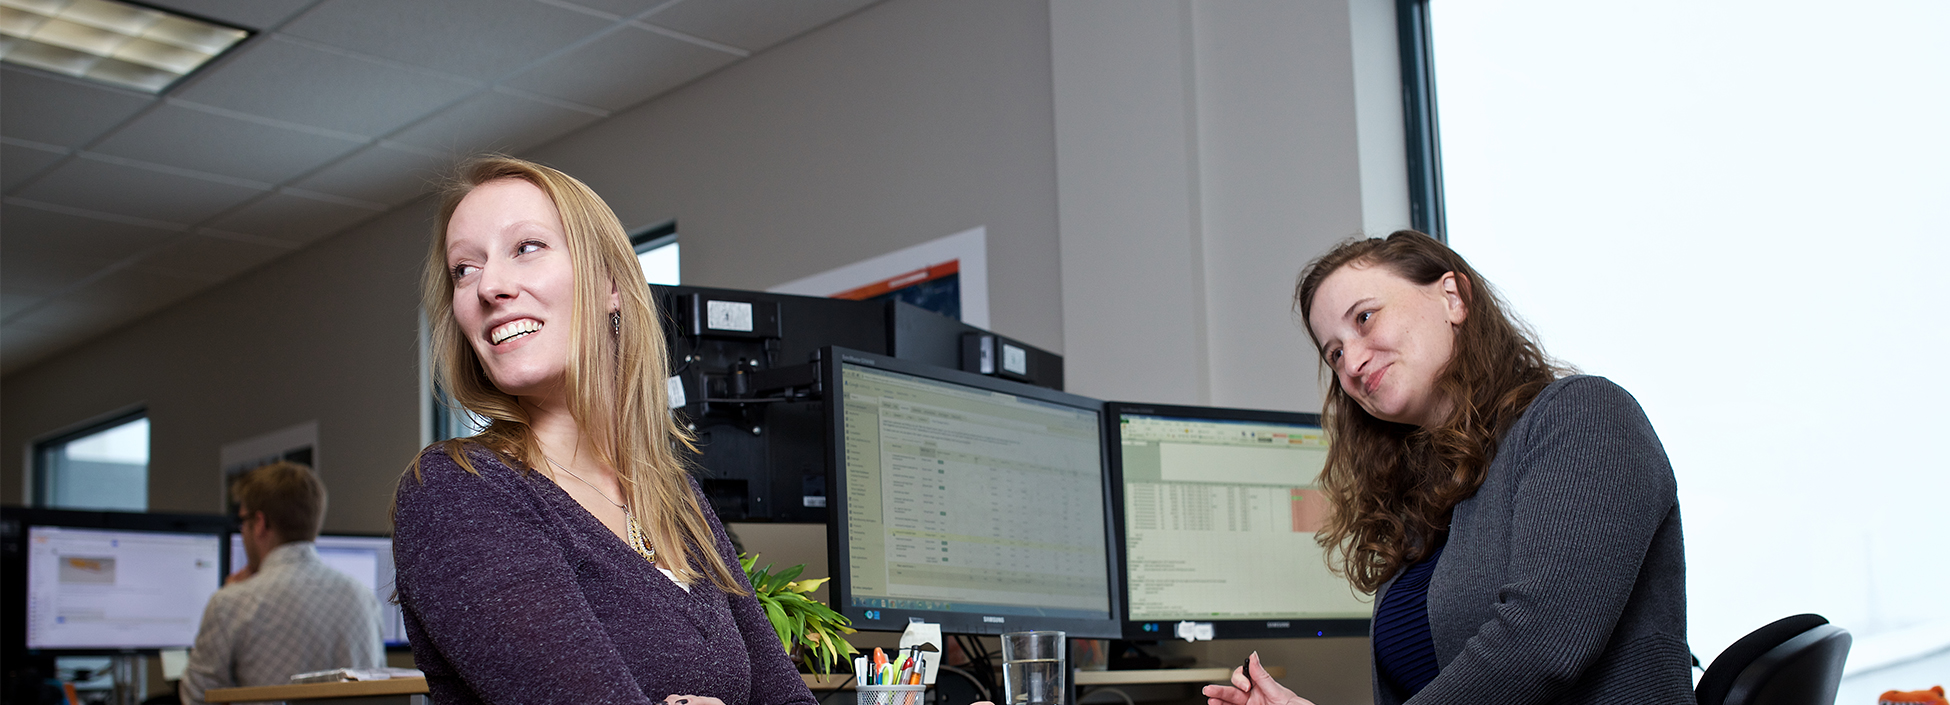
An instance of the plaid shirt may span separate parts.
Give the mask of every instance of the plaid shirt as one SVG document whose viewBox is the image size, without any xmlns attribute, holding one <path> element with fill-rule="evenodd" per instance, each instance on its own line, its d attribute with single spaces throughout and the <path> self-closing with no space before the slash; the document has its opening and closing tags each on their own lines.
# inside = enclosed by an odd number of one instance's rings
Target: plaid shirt
<svg viewBox="0 0 1950 705">
<path fill-rule="evenodd" d="M 286 684 L 293 674 L 338 668 L 377 668 L 385 666 L 380 605 L 372 592 L 362 584 L 322 562 L 312 542 L 288 542 L 271 550 L 253 577 L 225 587 L 212 596 L 204 612 L 195 644 L 181 682 L 181 699 L 188 705 L 200 705 L 207 689 Z"/>
</svg>

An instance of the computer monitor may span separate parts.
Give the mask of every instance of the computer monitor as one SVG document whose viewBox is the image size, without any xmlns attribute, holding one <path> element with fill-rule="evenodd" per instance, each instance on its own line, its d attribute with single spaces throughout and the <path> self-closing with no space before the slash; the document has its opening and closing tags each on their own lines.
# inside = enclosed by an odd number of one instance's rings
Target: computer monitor
<svg viewBox="0 0 1950 705">
<path fill-rule="evenodd" d="M 143 652 L 192 646 L 205 605 L 223 581 L 223 518 L 10 509 L 5 520 L 8 572 L 21 577 L 7 580 L 8 652 L 35 654 L 94 654 Z"/>
<path fill-rule="evenodd" d="M 1213 638 L 1313 637 L 1366 635 L 1373 606 L 1351 589 L 1347 581 L 1330 573 L 1314 537 L 1328 509 L 1316 483 L 1326 459 L 1326 438 L 1315 414 L 1112 402 L 1106 404 L 1123 547 L 1128 639 L 1176 638 L 1178 622 L 1210 623 Z"/>
<path fill-rule="evenodd" d="M 838 348 L 823 352 L 821 375 L 826 391 L 833 527 L 829 533 L 833 605 L 860 630 L 901 630 L 914 618 L 939 623 L 945 632 L 975 634 L 1042 629 L 1064 630 L 1072 637 L 1109 638 L 1121 633 L 1116 577 L 1117 549 L 1109 512 L 1110 488 L 1102 445 L 1101 402 L 1044 388 Z"/>
<path fill-rule="evenodd" d="M 320 534 L 315 541 L 316 550 L 324 563 L 352 577 L 374 592 L 380 603 L 384 625 L 382 638 L 386 646 L 396 648 L 409 647 L 401 610 L 393 601 L 395 586 L 392 539 L 386 536 L 341 534 Z M 249 565 L 241 534 L 231 534 L 229 544 L 229 563 L 235 571 Z"/>
</svg>

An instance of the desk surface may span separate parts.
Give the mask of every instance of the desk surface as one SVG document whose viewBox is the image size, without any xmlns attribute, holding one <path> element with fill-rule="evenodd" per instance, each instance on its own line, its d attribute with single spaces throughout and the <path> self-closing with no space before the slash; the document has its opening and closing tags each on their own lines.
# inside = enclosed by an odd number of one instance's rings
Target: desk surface
<svg viewBox="0 0 1950 705">
<path fill-rule="evenodd" d="M 205 700 L 212 703 L 331 698 L 376 695 L 419 694 L 428 692 L 425 678 L 401 678 L 384 680 L 227 688 L 207 691 Z M 1229 680 L 1231 668 L 1194 668 L 1120 671 L 1079 671 L 1076 678 L 1078 686 L 1183 683 L 1223 683 Z M 849 677 L 842 675 L 823 678 L 809 674 L 800 674 L 806 685 L 813 689 L 828 689 L 839 685 Z M 1276 678 L 1285 676 L 1284 668 L 1272 667 L 1268 671 Z"/>
<path fill-rule="evenodd" d="M 1078 671 L 1075 685 L 1084 686 L 1189 683 L 1228 683 L 1232 668 L 1189 668 L 1184 669 L 1129 670 L 1117 671 Z M 808 687 L 815 690 L 835 688 L 850 679 L 844 675 L 835 675 L 822 678 L 809 674 L 800 674 Z M 1268 672 L 1276 678 L 1282 678 L 1286 675 L 1284 667 L 1268 667 Z M 845 683 L 845 689 L 853 689 L 853 683 Z"/>
<path fill-rule="evenodd" d="M 428 692 L 425 678 L 397 678 L 384 680 L 300 684 L 212 689 L 206 692 L 205 700 L 212 703 L 291 700 L 389 695 L 423 694 Z"/>
</svg>

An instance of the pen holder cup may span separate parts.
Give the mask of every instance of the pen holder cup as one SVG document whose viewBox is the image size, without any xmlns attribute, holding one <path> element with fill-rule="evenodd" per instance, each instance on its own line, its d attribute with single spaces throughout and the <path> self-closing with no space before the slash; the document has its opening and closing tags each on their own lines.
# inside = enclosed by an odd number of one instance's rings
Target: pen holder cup
<svg viewBox="0 0 1950 705">
<path fill-rule="evenodd" d="M 926 685 L 870 685 L 857 687 L 857 705 L 923 705 Z"/>
</svg>

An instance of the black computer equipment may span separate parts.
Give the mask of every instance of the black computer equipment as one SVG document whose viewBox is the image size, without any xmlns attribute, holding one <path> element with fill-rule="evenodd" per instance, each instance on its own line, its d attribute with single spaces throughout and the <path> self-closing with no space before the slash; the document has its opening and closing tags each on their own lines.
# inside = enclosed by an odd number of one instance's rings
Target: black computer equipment
<svg viewBox="0 0 1950 705">
<path fill-rule="evenodd" d="M 826 346 L 837 346 L 952 368 L 983 369 L 982 350 L 990 350 L 990 375 L 1061 389 L 1063 369 L 1061 357 L 904 302 L 888 300 L 861 301 L 700 287 L 651 285 L 650 290 L 663 315 L 670 360 L 675 413 L 696 434 L 700 453 L 691 459 L 699 469 L 700 481 L 720 518 L 727 521 L 824 522 L 827 516 L 822 390 L 814 374 L 813 353 Z M 974 351 L 964 366 L 964 348 Z"/>
<path fill-rule="evenodd" d="M 1326 503 L 1316 484 L 1328 446 L 1317 414 L 1111 402 L 1104 407 L 1124 560 L 1121 581 L 1125 591 L 1126 639 L 1176 639 L 1178 623 L 1210 624 L 1210 638 L 1366 636 L 1373 605 L 1328 569 L 1313 535 L 1325 517 Z"/>
<path fill-rule="evenodd" d="M 829 533 L 833 606 L 862 630 L 901 630 L 915 617 L 938 623 L 948 633 L 978 634 L 1054 628 L 1079 638 L 1111 638 L 1121 634 L 1118 548 L 1110 508 L 1111 488 L 1102 446 L 1101 402 L 1044 388 L 852 350 L 832 348 L 824 352 L 818 371 L 825 382 L 833 524 Z"/>
<path fill-rule="evenodd" d="M 371 534 L 320 534 L 314 541 L 315 550 L 325 564 L 352 577 L 373 591 L 380 604 L 383 620 L 382 640 L 388 649 L 404 649 L 410 647 L 399 605 L 394 602 L 395 582 L 392 542 L 391 536 Z M 250 564 L 241 533 L 231 533 L 228 544 L 228 564 L 233 572 Z"/>
<path fill-rule="evenodd" d="M 8 507 L 0 511 L 0 564 L 4 564 L 4 633 L 8 658 L 73 655 L 145 653 L 192 646 L 206 602 L 227 575 L 222 542 L 232 520 L 223 516 L 71 511 Z"/>
</svg>

